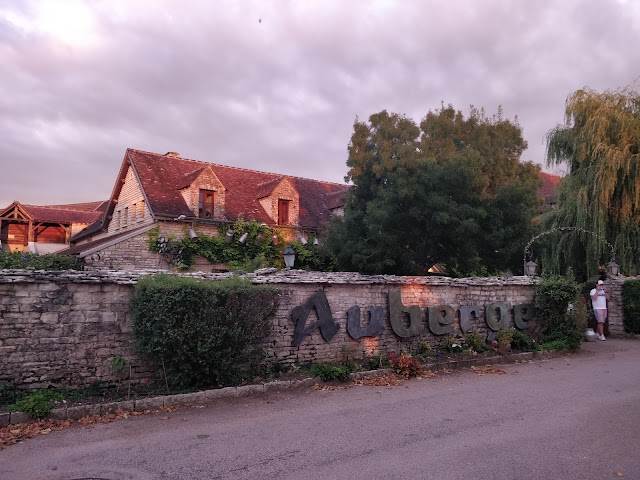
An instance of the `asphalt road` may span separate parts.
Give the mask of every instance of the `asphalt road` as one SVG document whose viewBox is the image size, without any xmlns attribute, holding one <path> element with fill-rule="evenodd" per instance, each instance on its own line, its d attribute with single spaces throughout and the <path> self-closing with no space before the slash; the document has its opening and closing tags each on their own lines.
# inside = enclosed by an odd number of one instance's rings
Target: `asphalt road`
<svg viewBox="0 0 640 480">
<path fill-rule="evenodd" d="M 0 451 L 0 480 L 55 480 L 96 479 L 119 480 L 302 479 L 472 479 L 565 480 L 640 479 L 640 340 L 610 340 L 586 344 L 581 353 L 556 359 L 501 367 L 509 374 L 481 376 L 469 370 L 440 375 L 436 378 L 413 380 L 399 387 L 359 387 L 337 391 L 289 391 L 161 414 L 132 417 L 108 424 L 74 428 L 33 439 Z"/>
</svg>

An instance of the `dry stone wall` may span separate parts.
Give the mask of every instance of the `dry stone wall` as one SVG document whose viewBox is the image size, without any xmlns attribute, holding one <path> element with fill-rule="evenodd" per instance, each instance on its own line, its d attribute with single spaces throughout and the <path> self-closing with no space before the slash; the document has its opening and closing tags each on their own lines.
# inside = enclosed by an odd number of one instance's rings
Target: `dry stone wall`
<svg viewBox="0 0 640 480">
<path fill-rule="evenodd" d="M 284 363 L 337 362 L 347 357 L 356 358 L 411 349 L 420 341 L 435 343 L 440 339 L 428 329 L 427 307 L 450 305 L 455 312 L 453 333 L 460 333 L 458 308 L 473 303 L 480 307 L 478 316 L 471 319 L 471 329 L 483 334 L 488 333 L 484 308 L 497 301 L 508 306 L 508 324 L 513 325 L 513 305 L 531 303 L 535 281 L 526 277 L 453 279 L 438 277 L 365 276 L 351 273 L 316 273 L 270 269 L 246 275 L 255 283 L 266 283 L 278 286 L 281 292 L 280 306 L 273 320 L 273 331 L 265 346 L 272 360 Z M 114 357 L 122 356 L 131 367 L 131 377 L 135 382 L 151 378 L 157 369 L 134 354 L 131 321 L 128 306 L 134 285 L 141 276 L 158 272 L 153 270 L 133 272 L 112 271 L 80 272 L 55 272 L 12 270 L 0 270 L 0 380 L 12 380 L 23 386 L 41 386 L 50 383 L 85 384 L 95 381 L 113 381 L 117 375 L 109 368 Z M 419 310 L 419 335 L 403 338 L 393 332 L 389 319 L 389 291 L 399 290 L 404 307 L 416 306 Z M 309 308 L 300 344 L 293 346 L 296 325 L 291 313 L 312 298 L 325 298 L 337 331 L 327 340 L 320 328 L 313 328 L 319 317 L 315 308 Z M 353 339 L 347 328 L 347 311 L 354 306 L 360 306 L 362 328 L 368 325 L 367 310 L 375 306 L 382 309 L 382 331 L 375 336 Z M 615 303 L 621 297 L 614 293 L 611 309 L 611 332 L 622 332 L 622 318 Z M 230 274 L 192 273 L 184 276 L 215 280 Z M 613 292 L 620 288 L 617 283 L 612 285 Z"/>
</svg>

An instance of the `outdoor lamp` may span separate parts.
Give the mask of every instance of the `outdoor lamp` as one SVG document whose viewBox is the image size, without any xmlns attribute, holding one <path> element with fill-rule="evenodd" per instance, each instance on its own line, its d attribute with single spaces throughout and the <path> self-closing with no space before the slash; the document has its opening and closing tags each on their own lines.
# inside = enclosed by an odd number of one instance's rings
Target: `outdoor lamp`
<svg viewBox="0 0 640 480">
<path fill-rule="evenodd" d="M 300 242 L 302 245 L 306 245 L 308 242 L 307 238 L 304 235 L 300 237 Z"/>
<path fill-rule="evenodd" d="M 530 260 L 530 261 L 525 264 L 525 272 L 527 276 L 535 276 L 537 272 L 538 265 L 534 262 Z"/>
<path fill-rule="evenodd" d="M 295 252 L 290 245 L 288 246 L 287 246 L 283 253 L 284 260 L 285 262 L 286 268 L 291 268 L 294 266 L 295 258 L 296 255 Z"/>
<path fill-rule="evenodd" d="M 190 238 L 190 239 L 195 240 L 199 237 L 193 228 L 190 228 L 188 233 Z"/>
<path fill-rule="evenodd" d="M 318 246 L 319 245 L 319 241 L 317 237 L 316 237 L 313 242 L 314 247 L 315 246 Z"/>
<path fill-rule="evenodd" d="M 620 269 L 619 265 L 612 260 L 612 261 L 607 264 L 606 269 L 609 276 L 615 276 L 619 275 L 620 271 Z"/>
<path fill-rule="evenodd" d="M 245 234 L 242 234 L 238 241 L 242 244 L 244 244 L 246 241 L 248 237 L 248 233 L 243 233 Z"/>
<path fill-rule="evenodd" d="M 232 231 L 234 230 L 228 229 L 225 235 L 225 243 L 229 243 L 232 241 L 234 232 Z"/>
</svg>

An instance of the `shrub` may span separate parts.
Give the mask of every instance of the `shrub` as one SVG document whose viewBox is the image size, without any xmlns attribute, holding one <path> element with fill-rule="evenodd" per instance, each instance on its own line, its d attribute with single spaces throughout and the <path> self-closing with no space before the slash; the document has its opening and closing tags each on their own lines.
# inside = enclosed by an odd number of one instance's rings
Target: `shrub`
<svg viewBox="0 0 640 480">
<path fill-rule="evenodd" d="M 324 364 L 313 364 L 309 370 L 309 374 L 314 377 L 319 377 L 324 381 L 339 380 L 345 382 L 350 379 L 351 368 L 349 366 L 345 365 L 336 366 Z"/>
<path fill-rule="evenodd" d="M 640 333 L 640 280 L 626 280 L 622 286 L 622 299 L 624 316 L 623 323 L 625 331 L 629 333 Z"/>
<path fill-rule="evenodd" d="M 375 370 L 385 368 L 390 368 L 389 356 L 382 354 L 381 355 L 377 355 L 366 358 L 366 367 L 370 370 Z"/>
<path fill-rule="evenodd" d="M 496 334 L 497 345 L 497 349 L 498 353 L 504 354 L 508 352 L 511 347 L 511 341 L 513 337 L 515 330 L 513 329 L 500 329 Z"/>
<path fill-rule="evenodd" d="M 534 351 L 539 349 L 538 345 L 532 337 L 521 331 L 515 330 L 513 333 L 511 341 L 511 348 L 518 351 L 523 352 L 527 352 Z"/>
<path fill-rule="evenodd" d="M 52 409 L 52 405 L 49 398 L 41 391 L 39 392 L 35 392 L 28 395 L 14 404 L 13 409 L 16 411 L 24 412 L 33 418 L 37 419 L 46 417 Z"/>
<path fill-rule="evenodd" d="M 464 347 L 461 340 L 457 338 L 453 337 L 446 337 L 441 340 L 438 347 L 441 351 L 448 353 L 464 353 Z"/>
<path fill-rule="evenodd" d="M 432 346 L 428 343 L 423 341 L 420 341 L 417 348 L 416 355 L 426 359 L 433 356 L 433 350 Z"/>
<path fill-rule="evenodd" d="M 6 405 L 14 403 L 16 400 L 17 396 L 15 383 L 8 381 L 0 381 L 0 405 Z"/>
<path fill-rule="evenodd" d="M 579 348 L 583 338 L 583 330 L 579 324 L 575 315 L 567 313 L 567 307 L 569 303 L 577 301 L 582 287 L 571 278 L 557 275 L 550 275 L 542 278 L 536 289 L 535 301 L 543 342 L 551 342 L 559 339 L 566 344 L 568 349 L 575 349 Z"/>
<path fill-rule="evenodd" d="M 485 340 L 481 335 L 476 332 L 469 332 L 465 334 L 464 341 L 468 348 L 478 353 L 485 352 L 487 348 Z"/>
<path fill-rule="evenodd" d="M 409 354 L 404 353 L 399 356 L 395 356 L 394 354 L 389 354 L 389 361 L 394 372 L 407 378 L 418 376 L 421 373 L 422 369 L 418 361 Z"/>
<path fill-rule="evenodd" d="M 24 269 L 49 270 L 81 270 L 81 263 L 73 256 L 67 256 L 50 254 L 40 255 L 23 252 L 7 252 L 0 249 L 0 269 Z"/>
<path fill-rule="evenodd" d="M 241 371 L 251 368 L 259 361 L 264 359 L 262 346 L 271 329 L 270 317 L 275 313 L 279 299 L 278 290 L 272 287 L 254 284 L 236 277 L 220 281 L 208 281 L 184 278 L 167 275 L 157 275 L 143 279 L 136 285 L 130 305 L 133 323 L 133 329 L 137 350 L 165 371 L 168 380 L 176 387 L 198 387 L 234 383 Z"/>
</svg>

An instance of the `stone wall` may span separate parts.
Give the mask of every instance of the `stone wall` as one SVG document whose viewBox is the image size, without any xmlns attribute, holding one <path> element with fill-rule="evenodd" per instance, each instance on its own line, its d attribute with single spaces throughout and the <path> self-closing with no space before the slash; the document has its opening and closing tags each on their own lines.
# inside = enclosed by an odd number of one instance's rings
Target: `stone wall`
<svg viewBox="0 0 640 480">
<path fill-rule="evenodd" d="M 455 310 L 454 333 L 460 333 L 458 308 L 472 303 L 480 307 L 478 317 L 472 317 L 471 329 L 486 335 L 485 308 L 493 302 L 500 302 L 509 307 L 532 302 L 535 281 L 527 277 L 454 279 L 438 277 L 365 276 L 347 273 L 316 273 L 270 269 L 247 275 L 255 283 L 266 283 L 278 286 L 281 291 L 280 306 L 273 320 L 273 332 L 265 346 L 272 360 L 285 363 L 338 362 L 346 356 L 356 358 L 411 349 L 421 340 L 434 344 L 440 339 L 428 329 L 426 307 L 449 305 Z M 96 380 L 111 381 L 117 377 L 109 365 L 115 357 L 122 356 L 132 368 L 131 375 L 135 382 L 153 376 L 157 366 L 148 365 L 134 354 L 128 303 L 134 286 L 140 277 L 156 272 L 52 272 L 13 270 L 0 270 L 0 380 L 12 380 L 27 386 L 40 386 L 52 383 L 86 384 Z M 292 312 L 296 307 L 302 306 L 315 294 L 325 298 L 338 331 L 326 341 L 320 329 L 311 328 L 318 319 L 315 308 L 311 308 L 305 325 L 309 332 L 293 347 L 295 328 Z M 400 338 L 390 327 L 388 295 L 392 290 L 399 290 L 403 305 L 419 307 L 420 333 L 414 337 Z M 382 307 L 383 331 L 376 336 L 353 339 L 347 331 L 347 311 L 355 305 L 361 308 L 361 326 L 367 326 L 367 308 Z M 611 333 L 623 332 L 619 305 L 621 280 L 612 281 Z M 216 280 L 229 274 L 184 274 L 184 276 Z M 513 325 L 513 316 L 508 314 L 509 325 Z"/>
</svg>

